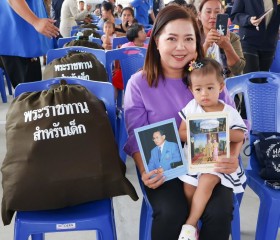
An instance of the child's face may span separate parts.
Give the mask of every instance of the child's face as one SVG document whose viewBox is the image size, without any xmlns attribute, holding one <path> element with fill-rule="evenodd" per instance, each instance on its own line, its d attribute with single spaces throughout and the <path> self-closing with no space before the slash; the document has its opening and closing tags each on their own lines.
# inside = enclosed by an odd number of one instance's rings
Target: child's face
<svg viewBox="0 0 280 240">
<path fill-rule="evenodd" d="M 219 95 L 223 89 L 224 85 L 224 83 L 219 83 L 218 81 L 215 73 L 211 73 L 206 75 L 204 75 L 197 73 L 193 73 L 191 77 L 191 85 L 190 89 L 192 92 L 197 103 L 203 107 L 210 107 L 214 106 L 218 104 Z"/>
<path fill-rule="evenodd" d="M 113 34 L 114 30 L 113 26 L 111 25 L 113 24 L 104 24 L 104 25 L 103 29 L 104 33 L 111 35 Z"/>
<path fill-rule="evenodd" d="M 143 42 L 145 41 L 147 36 L 146 37 L 146 33 L 144 29 L 144 27 L 142 30 L 138 32 L 138 39 Z"/>
</svg>

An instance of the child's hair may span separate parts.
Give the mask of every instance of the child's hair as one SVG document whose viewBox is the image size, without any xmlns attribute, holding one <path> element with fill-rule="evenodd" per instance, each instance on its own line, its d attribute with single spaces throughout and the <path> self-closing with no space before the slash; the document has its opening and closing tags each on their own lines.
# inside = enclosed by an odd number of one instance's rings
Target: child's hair
<svg viewBox="0 0 280 240">
<path fill-rule="evenodd" d="M 103 27 L 106 25 L 112 25 L 114 31 L 113 32 L 115 31 L 115 24 L 112 22 L 108 20 L 107 19 L 104 23 Z"/>
<path fill-rule="evenodd" d="M 126 36 L 130 42 L 132 42 L 138 37 L 138 33 L 143 30 L 144 30 L 144 26 L 138 23 L 133 23 L 128 29 L 126 33 Z"/>
<path fill-rule="evenodd" d="M 200 60 L 192 61 L 187 68 L 187 72 L 188 72 L 187 76 L 187 80 L 186 84 L 189 86 L 193 85 L 192 84 L 191 79 L 192 75 L 197 74 L 202 75 L 206 75 L 214 73 L 216 74 L 217 81 L 220 83 L 224 83 L 223 69 L 220 63 L 215 60 L 216 59 L 208 58 L 204 58 Z"/>
</svg>

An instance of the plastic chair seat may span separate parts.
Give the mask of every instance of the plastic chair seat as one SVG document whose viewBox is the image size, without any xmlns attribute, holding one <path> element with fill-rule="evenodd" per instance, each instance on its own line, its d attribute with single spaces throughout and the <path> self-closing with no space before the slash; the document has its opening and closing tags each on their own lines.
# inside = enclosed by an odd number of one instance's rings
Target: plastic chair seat
<svg viewBox="0 0 280 240">
<path fill-rule="evenodd" d="M 43 239 L 42 233 L 85 230 L 97 230 L 99 235 L 99 239 L 105 240 L 116 239 L 115 225 L 112 208 L 112 199 L 105 199 L 107 200 L 96 201 L 72 207 L 65 208 L 57 210 L 26 212 L 18 212 L 15 221 L 15 236 L 14 240 L 27 240 L 30 235 L 38 234 L 37 239 L 41 234 L 41 239 Z"/>
</svg>

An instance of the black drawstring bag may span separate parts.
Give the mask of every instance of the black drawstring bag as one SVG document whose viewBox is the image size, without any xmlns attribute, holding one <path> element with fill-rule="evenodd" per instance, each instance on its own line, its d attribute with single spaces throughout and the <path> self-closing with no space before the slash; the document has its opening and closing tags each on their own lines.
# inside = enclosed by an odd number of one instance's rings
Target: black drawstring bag
<svg viewBox="0 0 280 240">
<path fill-rule="evenodd" d="M 280 180 L 280 133 L 276 132 L 260 132 L 251 130 L 250 134 L 252 139 L 253 145 L 248 145 L 244 150 L 244 155 L 249 156 L 254 153 L 258 163 L 260 169 L 259 173 L 260 177 L 266 180 Z M 245 151 L 249 147 L 251 147 L 251 153 L 247 155 Z"/>
<path fill-rule="evenodd" d="M 14 99 L 7 114 L 6 129 L 6 136 L 7 152 L 1 169 L 2 175 L 3 196 L 2 203 L 2 218 L 5 225 L 10 223 L 15 211 L 24 211 L 56 209 L 106 198 L 128 194 L 134 200 L 138 199 L 135 189 L 125 176 L 125 165 L 120 159 L 113 132 L 103 102 L 81 85 L 69 85 L 64 83 L 51 89 L 37 92 L 24 93 Z"/>
</svg>

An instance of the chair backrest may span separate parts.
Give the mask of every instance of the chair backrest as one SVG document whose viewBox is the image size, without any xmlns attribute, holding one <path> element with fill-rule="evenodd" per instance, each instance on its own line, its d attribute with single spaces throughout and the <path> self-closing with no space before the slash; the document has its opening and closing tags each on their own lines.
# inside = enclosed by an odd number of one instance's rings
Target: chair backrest
<svg viewBox="0 0 280 240">
<path fill-rule="evenodd" d="M 114 61 L 119 60 L 122 71 L 122 73 L 124 84 L 124 90 L 126 86 L 126 85 L 132 74 L 133 74 L 143 67 L 147 49 L 146 48 L 134 47 L 125 47 L 127 48 L 122 48 L 110 50 L 106 51 L 106 69 L 108 74 L 109 80 L 110 81 L 112 81 L 112 75 L 113 65 Z"/>
<path fill-rule="evenodd" d="M 128 37 L 123 36 L 125 37 L 117 37 L 113 38 L 113 42 L 112 47 L 113 49 L 117 49 L 119 45 L 121 45 L 130 41 L 126 38 Z"/>
<path fill-rule="evenodd" d="M 280 74 L 268 72 L 253 72 L 229 78 L 225 81 L 227 89 L 232 97 L 239 93 L 243 93 L 245 103 L 247 118 L 252 130 L 263 132 L 280 132 Z M 264 78 L 268 79 L 266 83 L 254 83 L 250 80 L 255 78 Z M 257 164 L 250 161 L 250 166 L 253 168 L 258 168 Z M 250 144 L 254 143 L 255 139 L 251 134 L 250 139 Z"/>
<path fill-rule="evenodd" d="M 17 86 L 14 93 L 15 97 L 23 93 L 28 92 L 33 92 L 42 91 L 48 89 L 50 89 L 52 85 L 58 85 L 62 79 L 66 80 L 67 84 L 78 84 L 83 86 L 86 88 L 97 97 L 104 102 L 109 118 L 112 128 L 116 137 L 116 109 L 114 97 L 114 88 L 112 84 L 107 82 L 92 81 L 84 80 L 77 78 L 52 78 L 54 79 L 42 80 L 42 81 L 22 83 Z"/>
<path fill-rule="evenodd" d="M 72 37 L 60 38 L 59 38 L 57 42 L 58 48 L 63 48 L 64 44 L 76 39 L 78 38 L 75 36 Z M 102 45 L 102 40 L 99 38 L 94 38 L 90 37 L 89 40 L 89 41 L 99 44 L 101 47 Z"/>
<path fill-rule="evenodd" d="M 105 66 L 106 66 L 106 60 L 105 51 L 101 49 L 95 49 L 79 46 L 74 46 L 72 47 L 60 48 L 54 49 L 50 49 L 47 53 L 47 64 L 54 60 L 55 59 L 60 58 L 68 54 L 69 51 L 75 51 L 91 53 L 91 54 L 95 55 L 98 60 Z"/>
<path fill-rule="evenodd" d="M 270 68 L 270 72 L 273 72 L 280 73 L 280 40 L 278 40 L 278 41 L 274 57 L 274 59 Z"/>
</svg>

